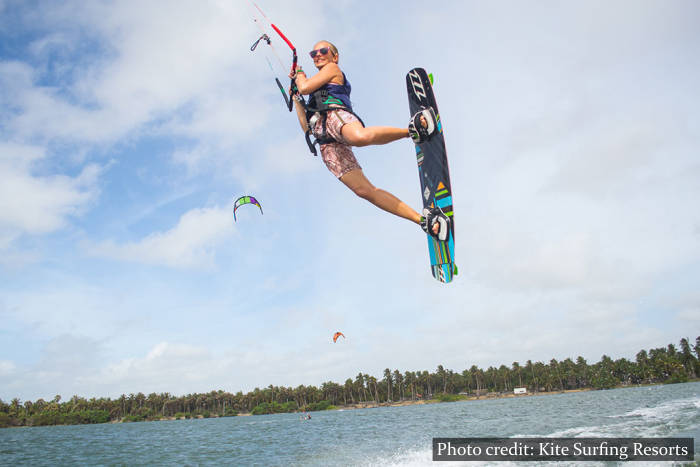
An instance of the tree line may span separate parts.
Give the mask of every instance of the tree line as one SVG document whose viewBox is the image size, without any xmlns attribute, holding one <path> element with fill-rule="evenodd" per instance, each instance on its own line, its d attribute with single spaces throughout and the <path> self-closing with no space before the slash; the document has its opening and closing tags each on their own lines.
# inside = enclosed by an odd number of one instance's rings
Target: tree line
<svg viewBox="0 0 700 467">
<path fill-rule="evenodd" d="M 338 405 L 363 404 L 376 404 L 423 399 L 454 400 L 460 395 L 465 396 L 512 393 L 515 388 L 525 388 L 531 393 L 559 391 L 577 389 L 604 389 L 631 385 L 686 382 L 700 377 L 700 335 L 692 346 L 686 337 L 681 339 L 678 348 L 674 345 L 639 351 L 633 361 L 623 358 L 615 360 L 604 354 L 598 363 L 590 364 L 581 356 L 560 361 L 552 358 L 548 363 L 527 361 L 524 365 L 514 361 L 510 366 L 490 367 L 485 370 L 474 365 L 458 373 L 439 365 L 435 371 L 404 371 L 385 369 L 381 377 L 360 373 L 354 378 L 349 378 L 342 384 L 330 381 L 318 386 L 279 387 L 271 385 L 263 389 L 257 388 L 245 394 L 240 391 L 234 394 L 220 390 L 176 397 L 168 393 L 135 394 L 123 395 L 116 399 L 104 398 L 87 399 L 77 396 L 63 402 L 59 394 L 50 401 L 41 400 L 21 402 L 17 397 L 7 404 L 0 399 L 0 427 L 81 424 L 120 421 L 136 421 L 175 418 L 235 416 L 240 413 L 260 414 L 331 409 Z"/>
</svg>

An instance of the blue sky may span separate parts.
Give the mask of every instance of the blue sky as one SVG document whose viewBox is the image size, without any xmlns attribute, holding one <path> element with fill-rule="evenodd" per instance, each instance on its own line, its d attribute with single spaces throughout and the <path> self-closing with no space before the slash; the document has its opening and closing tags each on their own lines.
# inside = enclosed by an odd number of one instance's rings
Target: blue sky
<svg viewBox="0 0 700 467">
<path fill-rule="evenodd" d="M 306 51 L 323 38 L 340 48 L 340 64 L 352 83 L 354 107 L 368 125 L 404 126 L 409 119 L 404 74 L 419 65 L 433 73 L 450 159 L 455 204 L 458 276 L 450 286 L 437 283 L 429 273 L 425 235 L 414 225 L 384 213 L 348 192 L 308 151 L 294 116 L 286 112 L 265 59 L 268 49 L 248 50 L 259 34 L 248 1 L 50 2 L 0 1 L 0 396 L 3 400 L 161 392 L 248 391 L 257 386 L 313 384 L 391 370 L 453 369 L 582 356 L 594 363 L 603 355 L 633 358 L 636 351 L 698 336 L 700 328 L 700 183 L 698 85 L 700 78 L 698 3 L 690 1 L 548 2 L 445 2 L 430 8 L 423 2 L 374 3 L 370 12 L 360 2 L 257 2 L 296 44 L 305 69 L 314 69 Z M 417 208 L 420 196 L 412 143 L 404 141 L 355 151 L 369 179 Z M 237 224 L 231 214 L 234 199 L 246 193 L 258 197 L 265 212 L 241 209 Z M 334 331 L 342 330 L 348 339 L 331 345 Z M 276 48 L 285 61 L 288 49 L 277 39 Z"/>
</svg>

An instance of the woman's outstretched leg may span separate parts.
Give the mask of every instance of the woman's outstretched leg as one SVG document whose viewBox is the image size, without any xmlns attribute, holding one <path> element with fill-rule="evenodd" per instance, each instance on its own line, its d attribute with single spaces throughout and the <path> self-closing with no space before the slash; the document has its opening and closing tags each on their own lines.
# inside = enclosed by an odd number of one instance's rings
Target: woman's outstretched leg
<svg viewBox="0 0 700 467">
<path fill-rule="evenodd" d="M 383 145 L 401 139 L 409 137 L 408 129 L 384 126 L 379 126 L 363 127 L 359 121 L 353 121 L 342 126 L 341 133 L 343 138 L 349 145 L 358 147 L 372 145 Z"/>
<path fill-rule="evenodd" d="M 400 217 L 407 219 L 419 225 L 421 220 L 421 215 L 394 195 L 386 191 L 376 187 L 367 179 L 361 169 L 355 169 L 342 176 L 340 180 L 358 196 L 370 202 L 381 209 Z"/>
</svg>

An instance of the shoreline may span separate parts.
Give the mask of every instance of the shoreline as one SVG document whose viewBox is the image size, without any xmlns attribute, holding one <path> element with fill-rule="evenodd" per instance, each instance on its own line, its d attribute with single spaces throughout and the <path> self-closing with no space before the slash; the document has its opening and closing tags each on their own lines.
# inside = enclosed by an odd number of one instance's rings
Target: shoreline
<svg viewBox="0 0 700 467">
<path fill-rule="evenodd" d="M 388 402 L 359 402 L 342 405 L 336 405 L 327 410 L 343 411 L 348 410 L 367 409 L 383 407 L 402 407 L 415 405 L 436 404 L 446 402 L 453 402 L 530 397 L 572 393 L 602 390 L 593 388 L 580 388 L 578 389 L 534 392 L 522 394 L 508 393 L 488 393 L 480 395 L 448 395 L 448 400 L 442 400 L 435 398 L 424 400 L 404 400 Z M 104 422 L 108 424 L 167 421 L 212 418 L 225 418 L 225 415 L 212 414 L 208 417 L 199 414 L 186 417 L 163 416 L 156 418 L 136 420 L 117 419 Z M 651 384 L 621 385 L 609 389 L 617 389 L 662 386 L 670 383 L 649 383 Z M 252 416 L 252 412 L 242 412 L 232 416 L 245 417 Z M 36 425 L 38 426 L 64 426 L 81 425 L 76 424 Z M 16 425 L 3 428 L 13 428 L 32 427 L 32 425 Z M 686 383 L 693 383 L 700 382 L 700 379 L 694 379 Z M 280 412 L 300 414 L 304 412 L 298 410 L 294 412 Z M 312 411 L 318 413 L 325 410 Z"/>
<path fill-rule="evenodd" d="M 508 394 L 497 394 L 493 393 L 477 396 L 458 396 L 458 399 L 447 401 L 442 401 L 438 399 L 416 400 L 407 400 L 377 403 L 373 401 L 369 402 L 360 402 L 344 405 L 336 405 L 334 409 L 319 411 L 317 412 L 332 411 L 339 411 L 376 408 L 385 407 L 401 407 L 408 406 L 468 401 L 531 397 L 580 392 L 594 391 L 597 389 L 589 388 L 577 389 L 519 394 L 510 393 Z M 239 417 L 244 416 L 252 416 L 251 412 L 243 412 L 235 415 Z M 152 421 L 171 420 L 178 420 L 174 417 L 164 417 L 160 419 Z M 217 415 L 213 415 L 209 418 L 225 418 Z M 204 418 L 201 414 L 193 418 Z M 110 423 L 122 423 L 122 421 L 113 421 Z M 289 413 L 302 413 L 302 411 L 297 411 Z M 623 388 L 629 386 L 619 386 Z M 267 415 L 276 415 L 274 414 L 264 414 Z"/>
<path fill-rule="evenodd" d="M 456 400 L 442 401 L 438 399 L 416 400 L 406 400 L 390 402 L 365 402 L 343 405 L 337 405 L 335 410 L 349 410 L 384 407 L 400 407 L 414 405 L 419 405 L 440 403 L 496 399 L 501 399 L 538 396 L 550 395 L 592 391 L 596 389 L 588 388 L 557 391 L 520 394 L 515 394 L 511 393 L 507 394 L 488 394 L 477 396 L 460 396 Z"/>
</svg>

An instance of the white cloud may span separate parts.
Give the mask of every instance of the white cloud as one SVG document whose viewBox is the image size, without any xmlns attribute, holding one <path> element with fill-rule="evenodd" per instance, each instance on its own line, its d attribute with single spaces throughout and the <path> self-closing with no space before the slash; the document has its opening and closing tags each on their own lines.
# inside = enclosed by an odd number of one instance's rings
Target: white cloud
<svg viewBox="0 0 700 467">
<path fill-rule="evenodd" d="M 214 134 L 223 139 L 246 133 L 264 121 L 266 110 L 251 105 L 259 96 L 246 91 L 240 76 L 255 74 L 256 70 L 243 61 L 250 53 L 248 48 L 230 45 L 245 43 L 249 29 L 248 18 L 240 13 L 238 5 L 226 3 L 153 2 L 134 8 L 132 2 L 82 4 L 70 3 L 63 5 L 46 5 L 45 17 L 33 19 L 38 28 L 48 28 L 47 34 L 29 45 L 27 63 L 11 62 L 0 63 L 0 80 L 5 88 L 7 105 L 14 110 L 6 125 L 17 137 L 50 141 L 56 139 L 92 144 L 111 143 L 132 134 L 138 134 L 144 126 L 155 123 L 159 125 L 172 119 L 189 122 L 167 126 L 169 130 L 187 136 L 204 136 Z M 59 88 L 40 84 L 49 72 L 60 73 L 63 83 Z M 77 43 L 87 43 L 102 53 L 76 47 Z M 51 70 L 44 65 L 53 60 Z M 28 23 L 33 14 L 27 13 Z"/>
<path fill-rule="evenodd" d="M 19 369 L 11 362 L 0 361 L 0 376 L 11 376 L 12 380 L 5 380 L 0 387 L 0 393 L 7 398 L 20 393 L 29 398 L 48 397 L 58 394 L 68 397 L 73 394 L 89 397 L 94 396 L 118 397 L 121 393 L 152 392 L 167 392 L 179 395 L 194 392 L 205 392 L 218 388 L 236 391 L 243 389 L 241 380 L 236 380 L 236 376 L 243 374 L 246 381 L 263 365 L 264 358 L 251 352 L 228 351 L 218 354 L 212 353 L 207 347 L 173 342 L 160 342 L 152 346 L 145 354 L 119 359 L 111 363 L 104 363 L 108 356 L 101 344 L 89 338 L 70 335 L 61 335 L 51 340 L 45 348 L 41 359 L 36 365 Z"/>
<path fill-rule="evenodd" d="M 3 368 L 9 378 L 3 379 L 0 390 L 4 396 L 15 397 L 11 394 L 30 394 L 34 398 L 50 398 L 57 394 L 68 396 L 75 394 L 80 394 L 80 385 L 83 375 L 90 375 L 99 369 L 100 362 L 103 357 L 101 343 L 91 338 L 66 334 L 61 334 L 49 340 L 44 348 L 40 359 L 35 365 L 18 367 L 11 362 L 0 362 L 0 376 L 3 376 Z M 29 386 L 34 389 L 28 391 Z"/>
<path fill-rule="evenodd" d="M 0 377 L 9 377 L 15 369 L 16 367 L 14 363 L 10 361 L 6 360 L 0 360 Z"/>
<path fill-rule="evenodd" d="M 215 256 L 216 247 L 221 243 L 232 236 L 234 231 L 232 216 L 228 209 L 220 208 L 198 208 L 187 212 L 181 216 L 176 226 L 169 230 L 162 232 L 155 232 L 136 242 L 118 244 L 113 241 L 109 241 L 96 245 L 88 247 L 92 254 L 117 260 L 181 268 L 191 268 L 212 267 Z"/>
<path fill-rule="evenodd" d="M 11 240 L 22 234 L 45 234 L 61 228 L 66 224 L 69 217 L 81 214 L 98 195 L 96 184 L 101 170 L 95 165 L 86 165 L 76 177 L 62 175 L 35 175 L 33 169 L 39 161 L 45 157 L 44 150 L 40 147 L 4 142 L 0 142 L 0 247 L 8 245 Z"/>
<path fill-rule="evenodd" d="M 698 308 L 683 309 L 678 312 L 676 316 L 681 321 L 687 322 L 689 327 L 693 327 L 697 330 L 700 325 L 700 306 L 696 307 Z"/>
<path fill-rule="evenodd" d="M 142 391 L 152 390 L 167 391 L 169 387 L 188 387 L 193 383 L 200 387 L 201 380 L 210 380 L 216 369 L 215 360 L 208 349 L 191 345 L 162 342 L 157 344 L 144 356 L 125 359 L 104 367 L 97 377 L 87 378 L 86 383 L 105 385 L 113 387 L 133 388 L 143 386 Z"/>
</svg>

